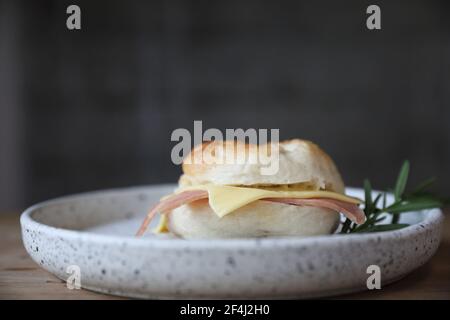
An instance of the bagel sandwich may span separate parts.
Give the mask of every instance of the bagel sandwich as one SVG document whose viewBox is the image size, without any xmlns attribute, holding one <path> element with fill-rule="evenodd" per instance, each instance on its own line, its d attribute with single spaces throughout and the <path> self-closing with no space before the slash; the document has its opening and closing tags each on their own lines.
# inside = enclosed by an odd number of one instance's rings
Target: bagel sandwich
<svg viewBox="0 0 450 320">
<path fill-rule="evenodd" d="M 359 208 L 360 200 L 346 195 L 344 183 L 334 162 L 320 147 L 309 141 L 295 139 L 282 142 L 276 144 L 276 149 L 271 149 L 274 145 L 258 145 L 235 141 L 214 141 L 196 146 L 186 158 L 182 165 L 183 172 L 174 193 L 163 198 L 151 209 L 138 231 L 137 236 L 144 234 L 153 218 L 160 212 L 160 220 L 155 232 L 169 232 L 186 239 L 231 238 L 279 237 L 304 237 L 334 233 L 340 223 L 340 212 L 357 224 L 362 224 L 365 220 L 364 212 Z M 267 175 L 261 174 L 263 163 L 249 160 L 258 158 L 262 148 L 269 150 L 277 150 L 278 170 L 273 174 Z M 220 161 L 228 156 L 246 159 L 242 162 L 228 162 Z"/>
</svg>

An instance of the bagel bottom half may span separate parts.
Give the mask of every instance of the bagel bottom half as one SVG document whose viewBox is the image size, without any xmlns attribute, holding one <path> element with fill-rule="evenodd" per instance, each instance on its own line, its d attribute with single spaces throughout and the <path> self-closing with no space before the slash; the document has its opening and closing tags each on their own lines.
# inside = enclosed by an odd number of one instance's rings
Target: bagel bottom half
<svg viewBox="0 0 450 320">
<path fill-rule="evenodd" d="M 274 237 L 291 236 L 302 237 L 325 234 L 329 234 L 335 231 L 339 223 L 340 216 L 337 212 L 327 209 L 303 206 L 303 207 L 278 203 L 271 203 L 263 201 L 257 201 L 247 205 L 221 218 L 216 215 L 210 207 L 207 200 L 200 200 L 173 210 L 168 216 L 168 227 L 171 232 L 186 239 L 221 238 Z"/>
</svg>

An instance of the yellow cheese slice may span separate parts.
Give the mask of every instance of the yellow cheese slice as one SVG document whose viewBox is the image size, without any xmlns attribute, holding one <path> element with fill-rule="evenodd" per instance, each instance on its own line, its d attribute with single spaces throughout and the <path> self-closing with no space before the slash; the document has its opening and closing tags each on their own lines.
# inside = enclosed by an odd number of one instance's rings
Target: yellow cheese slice
<svg viewBox="0 0 450 320">
<path fill-rule="evenodd" d="M 218 216 L 222 217 L 244 206 L 255 201 L 266 198 L 295 198 L 299 199 L 318 198 L 326 198 L 338 200 L 349 203 L 360 204 L 362 200 L 342 194 L 330 191 L 317 190 L 293 191 L 287 191 L 284 189 L 281 191 L 276 191 L 258 188 L 242 187 L 206 184 L 188 187 L 178 189 L 175 193 L 179 193 L 190 190 L 203 190 L 208 192 L 209 205 Z M 168 232 L 168 221 L 167 216 L 162 214 L 158 225 L 152 232 L 159 233 Z M 162 197 L 162 200 L 170 196 Z"/>
<path fill-rule="evenodd" d="M 168 219 L 166 214 L 162 214 L 160 217 L 158 224 L 152 231 L 154 233 L 165 233 L 169 231 L 168 228 Z"/>
<path fill-rule="evenodd" d="M 178 193 L 189 190 L 203 190 L 208 192 L 209 200 L 209 205 L 218 216 L 222 217 L 248 204 L 261 199 L 268 198 L 295 198 L 299 199 L 318 198 L 326 198 L 338 200 L 349 203 L 357 204 L 361 203 L 361 200 L 341 194 L 335 192 L 318 190 L 316 191 L 274 191 L 256 188 L 237 187 L 233 186 L 217 185 L 207 184 L 209 185 L 203 185 L 193 186 L 179 189 L 175 192 Z"/>
</svg>

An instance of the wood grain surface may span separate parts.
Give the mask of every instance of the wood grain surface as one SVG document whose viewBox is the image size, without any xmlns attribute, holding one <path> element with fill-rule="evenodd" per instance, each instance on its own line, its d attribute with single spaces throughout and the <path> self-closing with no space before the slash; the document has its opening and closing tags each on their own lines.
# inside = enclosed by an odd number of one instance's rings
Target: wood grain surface
<svg viewBox="0 0 450 320">
<path fill-rule="evenodd" d="M 83 289 L 77 290 L 68 290 L 65 283 L 41 268 L 28 256 L 22 244 L 19 221 L 19 214 L 0 214 L 0 299 L 120 299 L 120 298 L 88 291 Z M 377 290 L 336 297 L 334 299 L 450 299 L 450 219 L 446 218 L 444 226 L 444 233 L 442 241 L 437 253 L 429 262 L 400 281 Z"/>
</svg>

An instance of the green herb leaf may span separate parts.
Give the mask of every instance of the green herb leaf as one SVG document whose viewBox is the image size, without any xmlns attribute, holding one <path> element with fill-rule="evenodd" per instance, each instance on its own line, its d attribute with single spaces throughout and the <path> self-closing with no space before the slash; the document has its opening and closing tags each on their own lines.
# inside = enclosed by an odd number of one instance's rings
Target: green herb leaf
<svg viewBox="0 0 450 320">
<path fill-rule="evenodd" d="M 399 201 L 405 189 L 407 183 L 409 172 L 410 165 L 408 160 L 406 160 L 403 164 L 399 173 L 395 187 L 394 192 L 394 196 L 396 201 Z"/>
<path fill-rule="evenodd" d="M 422 193 L 437 181 L 435 177 L 430 177 L 432 178 L 427 179 L 419 184 L 411 193 L 413 195 L 421 194 Z"/>
<path fill-rule="evenodd" d="M 434 208 L 443 206 L 441 201 L 431 197 L 423 198 L 411 198 L 411 199 L 395 203 L 392 205 L 386 208 L 386 211 L 393 214 L 397 214 L 407 212 Z"/>
<path fill-rule="evenodd" d="M 365 201 L 365 210 L 366 216 L 370 215 L 372 208 L 373 205 L 372 200 L 372 189 L 370 181 L 367 179 L 365 179 L 364 182 Z"/>
<path fill-rule="evenodd" d="M 410 166 L 409 161 L 405 161 L 400 170 L 394 189 L 386 191 L 379 193 L 373 200 L 372 195 L 373 190 L 370 181 L 367 179 L 364 180 L 364 191 L 365 197 L 364 208 L 364 212 L 366 216 L 366 222 L 359 226 L 348 219 L 346 219 L 341 228 L 341 233 L 351 233 L 374 232 L 387 231 L 399 229 L 409 225 L 398 223 L 401 214 L 408 212 L 441 207 L 449 201 L 450 199 L 444 199 L 436 196 L 426 190 L 436 179 L 428 179 L 415 188 L 413 192 L 405 195 L 405 191 L 408 179 Z M 388 191 L 393 191 L 395 199 L 393 204 L 387 206 L 386 199 Z M 379 224 L 391 215 L 392 219 L 391 224 Z M 377 206 L 382 198 L 382 208 Z"/>
<path fill-rule="evenodd" d="M 382 193 L 379 193 L 375 198 L 373 201 L 373 208 L 376 208 L 378 203 L 382 196 Z"/>
<path fill-rule="evenodd" d="M 385 220 L 386 216 L 382 216 L 382 217 L 376 219 L 375 222 L 376 223 L 380 222 L 384 220 Z"/>
<path fill-rule="evenodd" d="M 351 220 L 347 218 L 344 222 L 342 226 L 341 232 L 339 233 L 348 233 L 349 230 L 352 222 Z"/>
</svg>

